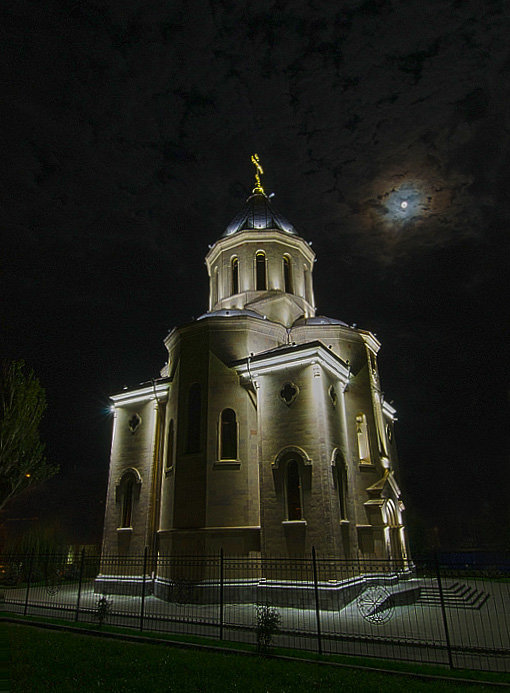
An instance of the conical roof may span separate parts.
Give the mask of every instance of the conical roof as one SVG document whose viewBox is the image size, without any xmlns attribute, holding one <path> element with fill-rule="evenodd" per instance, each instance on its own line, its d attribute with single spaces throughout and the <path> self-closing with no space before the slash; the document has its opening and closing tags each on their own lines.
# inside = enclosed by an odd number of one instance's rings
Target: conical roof
<svg viewBox="0 0 510 693">
<path fill-rule="evenodd" d="M 227 237 L 238 232 L 249 230 L 277 229 L 291 235 L 298 235 L 294 227 L 289 221 L 279 214 L 274 211 L 267 196 L 262 193 L 258 192 L 253 194 L 246 200 L 245 204 L 238 214 L 233 218 L 221 237 Z"/>
</svg>

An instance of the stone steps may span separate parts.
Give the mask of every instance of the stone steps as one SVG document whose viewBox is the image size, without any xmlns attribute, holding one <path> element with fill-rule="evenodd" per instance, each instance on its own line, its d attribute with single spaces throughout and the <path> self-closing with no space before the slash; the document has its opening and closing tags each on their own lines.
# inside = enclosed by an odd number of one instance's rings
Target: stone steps
<svg viewBox="0 0 510 693">
<path fill-rule="evenodd" d="M 444 603 L 447 608 L 454 609 L 480 609 L 486 602 L 489 598 L 488 594 L 474 587 L 458 582 L 443 585 L 443 591 Z M 441 601 L 439 589 L 437 582 L 422 584 L 420 597 L 417 603 L 439 606 L 441 605 Z"/>
</svg>

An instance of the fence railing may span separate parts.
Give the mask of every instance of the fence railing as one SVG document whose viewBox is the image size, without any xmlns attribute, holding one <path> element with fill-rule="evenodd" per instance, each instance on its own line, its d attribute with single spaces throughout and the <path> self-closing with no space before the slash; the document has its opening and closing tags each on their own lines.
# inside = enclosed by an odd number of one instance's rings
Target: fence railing
<svg viewBox="0 0 510 693">
<path fill-rule="evenodd" d="M 347 560 L 319 557 L 314 552 L 305 558 L 227 556 L 222 553 L 210 556 L 176 556 L 152 555 L 146 550 L 142 556 L 87 556 L 85 552 L 71 560 L 67 555 L 51 554 L 0 555 L 0 595 L 4 611 L 131 628 L 244 642 L 256 642 L 260 606 L 277 610 L 280 624 L 273 643 L 282 647 L 311 650 L 327 654 L 343 654 L 444 664 L 450 667 L 510 671 L 510 561 L 507 556 L 492 562 L 456 563 L 441 556 L 411 562 Z"/>
</svg>

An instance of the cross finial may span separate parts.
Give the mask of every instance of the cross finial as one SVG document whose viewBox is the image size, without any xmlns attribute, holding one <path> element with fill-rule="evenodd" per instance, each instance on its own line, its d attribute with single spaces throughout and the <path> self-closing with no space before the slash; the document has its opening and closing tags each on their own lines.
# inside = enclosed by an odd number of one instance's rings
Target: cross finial
<svg viewBox="0 0 510 693">
<path fill-rule="evenodd" d="M 256 185 L 252 192 L 257 193 L 265 194 L 264 190 L 261 184 L 260 174 L 263 174 L 263 169 L 260 163 L 258 154 L 253 154 L 251 157 L 251 162 L 255 165 L 256 169 L 255 175 Z"/>
</svg>

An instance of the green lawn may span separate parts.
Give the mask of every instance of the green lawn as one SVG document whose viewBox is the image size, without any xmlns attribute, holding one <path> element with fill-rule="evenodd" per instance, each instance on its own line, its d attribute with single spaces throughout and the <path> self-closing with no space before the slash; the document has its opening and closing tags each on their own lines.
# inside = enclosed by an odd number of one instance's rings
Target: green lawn
<svg viewBox="0 0 510 693">
<path fill-rule="evenodd" d="M 299 691 L 389 691 L 395 692 L 424 691 L 475 691 L 492 690 L 487 686 L 470 685 L 467 689 L 466 684 L 416 680 L 410 677 L 323 666 L 312 663 L 280 661 L 258 657 L 180 649 L 170 646 L 133 643 L 62 632 L 38 629 L 34 627 L 4 623 L 0 626 L 9 638 L 11 689 L 17 693 L 43 693 L 47 691 L 62 693 L 78 691 L 128 692 L 137 691 L 215 692 L 228 693 L 232 691 L 255 692 L 295 693 Z"/>
</svg>

